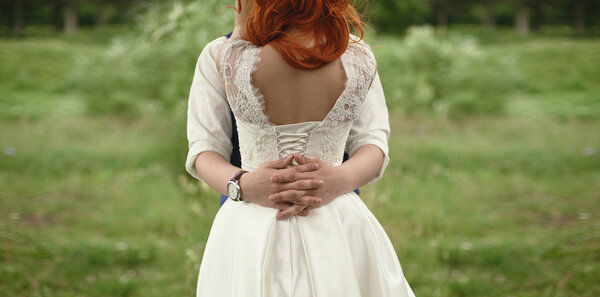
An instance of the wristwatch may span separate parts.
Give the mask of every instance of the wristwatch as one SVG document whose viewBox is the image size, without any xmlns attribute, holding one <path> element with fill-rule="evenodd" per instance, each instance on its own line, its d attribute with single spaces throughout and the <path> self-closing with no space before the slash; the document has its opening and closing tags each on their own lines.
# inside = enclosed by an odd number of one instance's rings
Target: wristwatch
<svg viewBox="0 0 600 297">
<path fill-rule="evenodd" d="M 241 194 L 241 190 L 239 182 L 240 179 L 243 174 L 249 172 L 245 170 L 240 170 L 230 179 L 227 185 L 227 191 L 229 198 L 233 200 L 234 201 L 242 201 Z"/>
</svg>

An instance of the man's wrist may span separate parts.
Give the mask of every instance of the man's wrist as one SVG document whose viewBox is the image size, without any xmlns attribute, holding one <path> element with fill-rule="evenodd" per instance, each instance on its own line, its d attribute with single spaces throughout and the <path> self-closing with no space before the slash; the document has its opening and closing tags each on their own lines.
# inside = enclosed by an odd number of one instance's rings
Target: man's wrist
<svg viewBox="0 0 600 297">
<path fill-rule="evenodd" d="M 354 171 L 349 168 L 342 163 L 341 165 L 334 167 L 337 171 L 335 175 L 338 180 L 339 184 L 341 184 L 343 188 L 342 194 L 353 191 L 354 189 L 358 188 L 357 175 Z"/>
<path fill-rule="evenodd" d="M 239 178 L 239 182 L 240 192 L 241 196 L 240 197 L 242 201 L 251 201 L 250 197 L 247 190 L 248 188 L 248 176 L 252 174 L 252 172 L 248 172 L 244 174 Z"/>
<path fill-rule="evenodd" d="M 229 181 L 227 184 L 227 193 L 229 197 L 230 198 L 235 201 L 243 201 L 242 197 L 241 182 L 240 180 L 243 175 L 249 171 L 247 171 L 242 169 L 242 170 L 237 171 Z"/>
</svg>

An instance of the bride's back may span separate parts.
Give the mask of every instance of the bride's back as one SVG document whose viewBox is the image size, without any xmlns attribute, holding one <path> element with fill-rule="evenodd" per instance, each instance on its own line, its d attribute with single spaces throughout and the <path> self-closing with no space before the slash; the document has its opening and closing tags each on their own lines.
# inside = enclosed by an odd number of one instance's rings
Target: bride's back
<svg viewBox="0 0 600 297">
<path fill-rule="evenodd" d="M 336 99 L 344 92 L 347 79 L 345 69 L 346 62 L 342 63 L 341 57 L 348 49 L 351 27 L 363 35 L 361 16 L 348 0 L 331 0 L 315 1 L 293 0 L 271 1 L 237 0 L 236 26 L 232 36 L 244 39 L 260 49 L 258 64 L 252 66 L 251 84 L 258 89 L 264 100 L 264 112 L 272 124 L 280 125 L 323 120 L 336 103 Z"/>
<path fill-rule="evenodd" d="M 284 60 L 276 50 L 269 46 L 264 46 L 259 55 L 261 59 L 252 77 L 252 83 L 264 97 L 265 107 L 264 111 L 272 123 L 280 125 L 311 121 L 321 121 L 333 107 L 337 99 L 344 90 L 346 75 L 340 59 L 338 59 L 316 69 L 308 70 L 299 69 L 291 66 Z"/>
</svg>

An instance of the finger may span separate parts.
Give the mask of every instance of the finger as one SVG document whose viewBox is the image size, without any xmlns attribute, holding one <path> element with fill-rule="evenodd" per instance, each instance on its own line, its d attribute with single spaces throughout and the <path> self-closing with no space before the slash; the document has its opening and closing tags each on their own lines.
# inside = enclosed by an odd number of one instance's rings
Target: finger
<svg viewBox="0 0 600 297">
<path fill-rule="evenodd" d="M 264 162 L 261 166 L 267 168 L 282 169 L 286 167 L 292 163 L 293 159 L 293 155 L 291 154 L 283 158 L 276 160 Z"/>
<path fill-rule="evenodd" d="M 305 205 L 306 207 L 310 207 L 312 206 L 317 207 L 322 203 L 322 199 L 319 197 L 305 195 L 305 196 L 300 197 L 297 201 L 297 204 Z"/>
<path fill-rule="evenodd" d="M 323 180 L 319 179 L 302 179 L 293 182 L 285 183 L 281 184 L 281 191 L 286 190 L 312 190 L 317 189 L 323 186 L 324 182 Z"/>
<path fill-rule="evenodd" d="M 316 163 L 319 163 L 320 160 L 318 159 L 309 158 L 299 154 L 294 154 L 294 158 L 298 164 Z"/>
<path fill-rule="evenodd" d="M 308 216 L 310 212 L 306 207 L 305 209 L 304 209 L 300 212 L 297 214 L 300 216 Z"/>
<path fill-rule="evenodd" d="M 272 194 L 268 197 L 269 201 L 276 203 L 281 202 L 296 203 L 298 199 L 304 195 L 305 195 L 305 192 L 301 191 L 291 190 L 287 190 L 278 193 Z"/>
<path fill-rule="evenodd" d="M 294 157 L 294 159 L 299 165 L 307 163 L 305 157 L 299 154 L 295 153 L 293 157 Z"/>
<path fill-rule="evenodd" d="M 275 173 L 271 177 L 271 181 L 275 183 L 280 182 L 278 183 L 290 182 L 301 179 L 304 175 L 298 175 L 297 173 L 311 172 L 318 169 L 321 166 L 317 163 L 311 163 L 291 167 L 284 169 L 282 169 Z"/>
<path fill-rule="evenodd" d="M 311 162 L 313 163 L 308 163 L 300 165 L 295 166 L 288 168 L 290 171 L 301 172 L 308 172 L 316 170 L 321 166 L 316 162 Z"/>
<path fill-rule="evenodd" d="M 297 204 L 310 205 L 319 205 L 322 203 L 322 199 L 316 196 L 306 195 L 306 191 L 300 191 L 290 190 L 270 195 L 269 198 L 270 201 L 275 203 L 284 202 Z"/>
<path fill-rule="evenodd" d="M 314 172 L 303 172 L 289 171 L 285 171 L 279 170 L 282 172 L 277 172 L 273 174 L 271 178 L 271 182 L 276 183 L 290 183 L 301 180 L 311 179 L 315 179 L 315 175 Z"/>
<path fill-rule="evenodd" d="M 304 205 L 294 204 L 286 209 L 278 213 L 277 213 L 276 217 L 279 221 L 280 220 L 286 219 L 292 216 L 297 214 L 303 210 L 305 206 Z"/>
</svg>

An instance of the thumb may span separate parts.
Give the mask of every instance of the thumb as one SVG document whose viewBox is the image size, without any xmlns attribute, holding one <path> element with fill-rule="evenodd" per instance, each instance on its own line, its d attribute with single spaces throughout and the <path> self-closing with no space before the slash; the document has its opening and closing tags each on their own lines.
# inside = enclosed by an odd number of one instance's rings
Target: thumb
<svg viewBox="0 0 600 297">
<path fill-rule="evenodd" d="M 291 164 L 293 159 L 293 155 L 291 154 L 283 158 L 271 161 L 265 162 L 262 167 L 269 168 L 278 169 L 282 169 L 286 167 Z"/>
</svg>

